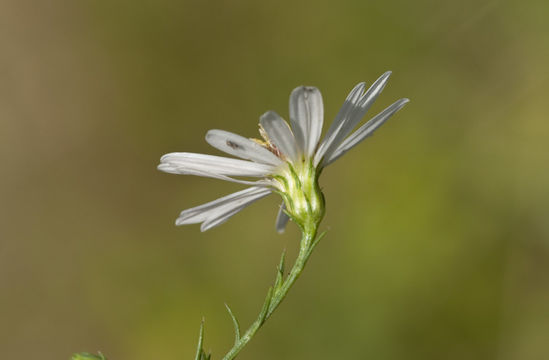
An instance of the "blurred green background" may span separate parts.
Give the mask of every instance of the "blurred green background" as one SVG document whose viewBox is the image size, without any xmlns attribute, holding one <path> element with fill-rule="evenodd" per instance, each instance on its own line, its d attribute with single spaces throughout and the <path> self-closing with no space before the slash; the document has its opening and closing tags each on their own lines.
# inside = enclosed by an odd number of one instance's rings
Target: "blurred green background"
<svg viewBox="0 0 549 360">
<path fill-rule="evenodd" d="M 201 317 L 206 318 L 206 346 L 217 360 L 232 345 L 232 325 L 222 303 L 229 303 L 244 326 L 253 320 L 274 277 L 279 255 L 285 247 L 294 256 L 299 234 L 293 223 L 283 236 L 273 230 L 279 198 L 272 196 L 251 206 L 223 226 L 202 234 L 197 225 L 178 228 L 173 224 L 178 212 L 243 187 L 215 180 L 162 174 L 155 169 L 161 154 L 174 151 L 220 154 L 203 140 L 207 129 L 221 128 L 254 138 L 260 114 L 271 108 L 287 118 L 288 96 L 294 87 L 304 84 L 320 87 L 325 101 L 326 124 L 332 120 L 350 89 L 359 81 L 372 82 L 387 69 L 394 72 L 389 84 L 369 113 L 370 117 L 399 98 L 408 96 L 412 101 L 373 136 L 328 169 L 321 179 L 327 201 L 327 214 L 322 227 L 330 229 L 285 303 L 244 351 L 240 359 L 549 359 L 549 124 L 547 105 L 549 90 L 549 4 L 545 1 L 276 1 L 52 1 L 6 1 L 0 2 L 0 158 L 3 170 L 0 179 L 0 351 L 5 359 L 68 359 L 73 352 L 101 350 L 110 360 L 192 359 Z"/>
</svg>

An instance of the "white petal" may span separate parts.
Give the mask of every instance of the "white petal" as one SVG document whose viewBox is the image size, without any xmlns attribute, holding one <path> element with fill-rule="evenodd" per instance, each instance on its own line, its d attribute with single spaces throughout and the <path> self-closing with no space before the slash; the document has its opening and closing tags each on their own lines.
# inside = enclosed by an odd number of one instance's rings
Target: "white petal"
<svg viewBox="0 0 549 360">
<path fill-rule="evenodd" d="M 380 127 L 383 123 L 399 110 L 407 103 L 409 102 L 409 99 L 404 98 L 399 100 L 388 107 L 365 124 L 358 129 L 346 139 L 341 144 L 332 154 L 331 156 L 324 159 L 323 166 L 327 166 L 366 138 L 373 134 L 376 129 Z"/>
<path fill-rule="evenodd" d="M 272 190 L 258 187 L 252 187 L 247 189 L 234 193 L 210 202 L 193 208 L 182 211 L 180 215 L 176 221 L 176 225 L 183 225 L 203 222 L 218 218 L 237 209 L 241 209 L 243 208 L 252 202 L 270 194 Z"/>
<path fill-rule="evenodd" d="M 350 116 L 343 129 L 341 130 L 346 134 L 343 138 L 345 137 L 353 130 L 381 93 L 385 87 L 388 81 L 392 71 L 387 71 L 374 82 L 371 86 L 358 101 L 358 107 L 356 116 Z"/>
<path fill-rule="evenodd" d="M 243 205 L 237 208 L 222 214 L 215 218 L 206 221 L 201 224 L 200 229 L 203 233 L 204 232 L 210 229 L 218 226 L 221 225 L 227 221 L 233 216 L 245 208 L 248 204 L 247 205 Z"/>
<path fill-rule="evenodd" d="M 391 72 L 387 71 L 375 81 L 369 89 L 365 93 L 358 96 L 356 90 L 363 89 L 362 83 L 358 85 L 352 90 L 333 123 L 328 134 L 324 140 L 315 157 L 315 166 L 321 161 L 323 157 L 330 158 L 332 154 L 350 132 L 354 129 L 385 87 Z"/>
<path fill-rule="evenodd" d="M 354 87 L 350 92 L 346 98 L 343 104 L 327 132 L 318 149 L 315 155 L 315 166 L 319 163 L 328 147 L 333 141 L 336 134 L 342 126 L 344 121 L 348 115 L 351 110 L 355 107 L 358 100 L 363 92 L 365 87 L 365 83 L 361 82 Z"/>
<path fill-rule="evenodd" d="M 272 184 L 270 180 L 266 179 L 255 181 L 249 181 L 237 179 L 226 176 L 208 172 L 200 171 L 192 171 L 179 167 L 175 167 L 169 164 L 165 163 L 166 164 L 159 164 L 156 169 L 167 173 L 185 175 L 191 175 L 195 176 L 208 177 L 222 180 L 242 184 L 256 186 L 271 186 Z"/>
<path fill-rule="evenodd" d="M 277 147 L 289 160 L 294 161 L 298 159 L 298 153 L 296 141 L 292 132 L 289 126 L 278 114 L 273 111 L 269 111 L 261 116 L 260 123 L 270 139 Z"/>
<path fill-rule="evenodd" d="M 212 146 L 226 153 L 242 158 L 265 164 L 277 166 L 281 164 L 282 160 L 280 159 L 270 151 L 257 143 L 251 140 L 236 134 L 227 131 L 214 129 L 207 132 L 206 137 L 206 141 Z"/>
<path fill-rule="evenodd" d="M 248 196 L 245 198 L 237 200 L 226 205 L 220 207 L 211 212 L 206 220 L 202 223 L 201 227 L 201 231 L 206 231 L 212 228 L 220 225 L 225 222 L 231 217 L 245 208 L 254 202 L 272 193 L 266 189 L 260 189 L 264 191 L 263 192 Z"/>
<path fill-rule="evenodd" d="M 209 173 L 228 176 L 241 176 L 262 177 L 272 173 L 275 169 L 273 166 L 249 161 L 209 155 L 190 153 L 170 153 L 161 157 L 161 164 L 169 164 L 171 168 L 177 169 L 178 173 L 187 174 L 193 174 L 198 172 Z"/>
<path fill-rule="evenodd" d="M 293 90 L 290 97 L 290 122 L 299 148 L 308 158 L 312 155 L 319 141 L 322 129 L 323 121 L 323 103 L 320 91 L 314 87 L 306 87 L 302 86 Z"/>
<path fill-rule="evenodd" d="M 284 212 L 285 208 L 285 203 L 283 202 L 280 207 L 279 210 L 276 220 L 276 224 L 275 226 L 278 233 L 283 233 L 287 224 L 289 219 L 288 215 Z"/>
</svg>

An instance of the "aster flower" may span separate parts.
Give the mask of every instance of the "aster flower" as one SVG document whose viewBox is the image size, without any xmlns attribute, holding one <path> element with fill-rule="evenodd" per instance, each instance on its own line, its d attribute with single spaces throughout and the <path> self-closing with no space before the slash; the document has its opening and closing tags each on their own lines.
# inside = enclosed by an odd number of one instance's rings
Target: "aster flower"
<svg viewBox="0 0 549 360">
<path fill-rule="evenodd" d="M 317 227 L 324 214 L 324 198 L 318 184 L 318 178 L 322 170 L 370 135 L 410 100 L 404 98 L 396 101 L 353 132 L 385 86 L 391 73 L 387 71 L 366 90 L 366 83 L 359 83 L 350 92 L 321 142 L 324 113 L 321 91 L 314 87 L 301 86 L 293 90 L 290 96 L 289 111 L 290 125 L 274 111 L 268 111 L 260 117 L 259 131 L 263 140 L 250 139 L 222 130 L 209 130 L 206 135 L 206 141 L 215 148 L 240 159 L 193 153 L 170 153 L 162 156 L 158 169 L 167 173 L 203 176 L 249 185 L 248 188 L 199 206 L 184 210 L 176 220 L 177 225 L 201 223 L 201 230 L 205 231 L 221 224 L 252 203 L 275 192 L 281 195 L 283 199 L 276 221 L 276 231 L 283 232 L 290 218 L 303 229 Z M 258 178 L 255 182 L 249 178 Z"/>
</svg>

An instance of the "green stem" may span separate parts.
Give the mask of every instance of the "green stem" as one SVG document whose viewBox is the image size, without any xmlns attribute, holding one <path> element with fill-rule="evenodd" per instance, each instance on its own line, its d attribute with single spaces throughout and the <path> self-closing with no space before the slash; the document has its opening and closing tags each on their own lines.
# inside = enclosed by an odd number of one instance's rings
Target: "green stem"
<svg viewBox="0 0 549 360">
<path fill-rule="evenodd" d="M 279 287 L 273 289 L 271 288 L 261 312 L 255 321 L 239 339 L 223 358 L 223 360 L 233 360 L 253 337 L 263 324 L 272 314 L 284 299 L 291 288 L 302 272 L 313 249 L 318 241 L 313 241 L 317 233 L 318 224 L 312 224 L 311 226 L 307 226 L 302 229 L 302 236 L 299 253 L 293 266 L 289 274 Z"/>
</svg>

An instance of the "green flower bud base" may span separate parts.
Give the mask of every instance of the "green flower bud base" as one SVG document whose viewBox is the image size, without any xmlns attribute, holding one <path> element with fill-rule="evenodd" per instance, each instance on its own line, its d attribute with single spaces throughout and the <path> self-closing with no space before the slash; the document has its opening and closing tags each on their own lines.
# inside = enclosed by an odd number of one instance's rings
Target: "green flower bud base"
<svg viewBox="0 0 549 360">
<path fill-rule="evenodd" d="M 287 168 L 282 174 L 274 177 L 278 183 L 277 186 L 279 194 L 283 197 L 286 208 L 286 213 L 303 231 L 307 228 L 317 228 L 323 218 L 325 210 L 325 204 L 324 197 L 318 184 L 318 177 L 320 174 L 313 165 L 311 161 L 301 163 L 297 166 L 287 163 Z"/>
</svg>

